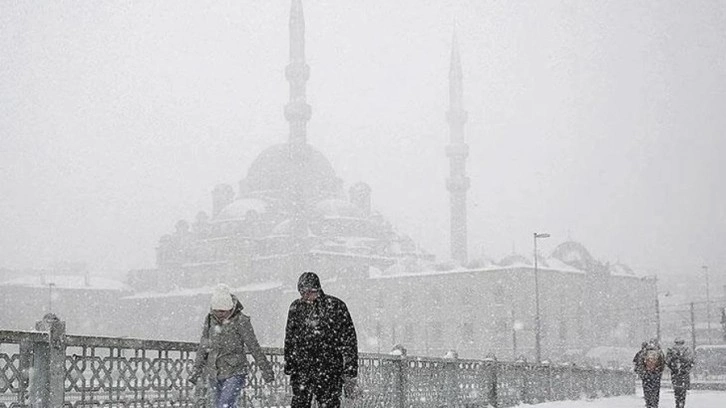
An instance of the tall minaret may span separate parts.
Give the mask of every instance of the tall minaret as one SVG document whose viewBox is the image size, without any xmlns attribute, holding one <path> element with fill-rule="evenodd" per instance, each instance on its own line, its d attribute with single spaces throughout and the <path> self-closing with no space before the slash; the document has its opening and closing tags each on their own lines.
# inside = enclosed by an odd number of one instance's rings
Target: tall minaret
<svg viewBox="0 0 726 408">
<path fill-rule="evenodd" d="M 451 212 L 450 216 L 451 236 L 451 255 L 453 259 L 464 265 L 467 261 L 467 213 L 466 196 L 470 183 L 469 179 L 466 175 L 466 159 L 468 155 L 468 147 L 464 140 L 464 125 L 467 120 L 467 113 L 463 108 L 463 77 L 456 32 L 453 36 L 449 77 L 450 99 L 450 106 L 447 116 L 450 129 L 450 143 L 445 150 L 450 162 L 450 175 L 447 181 L 447 188 L 450 193 Z"/>
<path fill-rule="evenodd" d="M 292 0 L 289 25 L 290 33 L 290 63 L 286 66 L 285 74 L 290 86 L 290 101 L 285 107 L 285 117 L 289 123 L 290 128 L 289 141 L 292 145 L 300 146 L 306 144 L 306 125 L 311 116 L 311 108 L 306 101 L 306 83 L 309 78 L 310 70 L 305 61 L 305 25 L 301 0 Z"/>
</svg>

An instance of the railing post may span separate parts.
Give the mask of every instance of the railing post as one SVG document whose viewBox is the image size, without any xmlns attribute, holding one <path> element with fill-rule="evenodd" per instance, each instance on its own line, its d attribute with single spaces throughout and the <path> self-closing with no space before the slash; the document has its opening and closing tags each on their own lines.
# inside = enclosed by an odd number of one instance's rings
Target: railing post
<svg viewBox="0 0 726 408">
<path fill-rule="evenodd" d="M 548 361 L 544 361 L 541 368 L 544 372 L 545 378 L 545 386 L 543 398 L 539 400 L 542 402 L 547 401 L 552 401 L 553 399 L 552 385 L 553 375 L 552 364 Z"/>
<path fill-rule="evenodd" d="M 28 399 L 30 398 L 30 391 L 29 387 L 30 383 L 30 376 L 32 359 L 33 345 L 30 339 L 26 338 L 21 340 L 19 346 L 19 357 L 20 359 L 19 364 L 21 383 L 20 385 L 21 391 L 20 399 L 23 404 L 28 403 Z"/>
<path fill-rule="evenodd" d="M 65 323 L 52 313 L 47 313 L 42 320 L 36 323 L 36 331 L 48 331 L 48 342 L 35 343 L 33 352 L 34 356 L 33 363 L 34 372 L 31 384 L 31 406 L 35 408 L 51 408 L 62 407 L 64 402 L 65 358 Z"/>
<path fill-rule="evenodd" d="M 399 356 L 399 358 L 393 361 L 394 367 L 394 398 L 398 408 L 406 408 L 407 382 L 407 365 L 408 365 L 406 356 L 404 354 Z"/>
<path fill-rule="evenodd" d="M 444 389 L 445 397 L 445 406 L 450 408 L 456 406 L 458 394 L 458 353 L 452 350 L 450 350 L 444 358 L 446 359 L 444 367 L 445 379 Z"/>
<path fill-rule="evenodd" d="M 499 364 L 496 358 L 493 354 L 485 356 L 484 363 L 485 374 L 484 377 L 484 381 L 482 385 L 482 389 L 486 394 L 488 405 L 495 408 L 499 407 L 497 388 L 498 386 L 498 374 Z"/>
</svg>

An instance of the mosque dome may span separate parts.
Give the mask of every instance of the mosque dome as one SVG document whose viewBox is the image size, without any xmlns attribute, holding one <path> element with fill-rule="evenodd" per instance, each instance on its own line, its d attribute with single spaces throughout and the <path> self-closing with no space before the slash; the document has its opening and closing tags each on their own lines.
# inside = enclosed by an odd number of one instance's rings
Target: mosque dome
<svg viewBox="0 0 726 408">
<path fill-rule="evenodd" d="M 259 192 L 282 192 L 286 194 L 291 194 L 297 186 L 301 187 L 305 198 L 317 197 L 324 193 L 336 192 L 342 182 L 337 178 L 333 167 L 323 154 L 307 144 L 300 146 L 298 152 L 292 144 L 285 143 L 272 146 L 263 151 L 255 160 L 249 168 L 246 180 L 246 187 L 250 193 Z"/>
<path fill-rule="evenodd" d="M 557 246 L 557 248 L 552 252 L 552 257 L 557 259 L 571 266 L 584 270 L 595 261 L 594 259 L 587 249 L 583 245 L 578 242 L 572 241 L 567 241 Z"/>
<path fill-rule="evenodd" d="M 267 202 L 261 199 L 249 198 L 244 199 L 238 199 L 222 209 L 219 214 L 215 217 L 215 221 L 221 221 L 242 220 L 248 217 L 252 212 L 260 215 L 268 212 L 269 206 Z"/>
</svg>

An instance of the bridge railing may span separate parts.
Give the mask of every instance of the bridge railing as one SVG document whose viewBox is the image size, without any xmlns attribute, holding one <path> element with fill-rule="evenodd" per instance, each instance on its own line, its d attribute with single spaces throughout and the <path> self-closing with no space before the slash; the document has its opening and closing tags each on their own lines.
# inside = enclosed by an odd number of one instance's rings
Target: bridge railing
<svg viewBox="0 0 726 408">
<path fill-rule="evenodd" d="M 196 350 L 196 343 L 85 336 L 66 335 L 64 322 L 47 317 L 32 332 L 0 331 L 0 408 L 49 407 L 207 407 L 204 383 L 197 387 L 188 382 Z M 361 353 L 359 363 L 359 397 L 347 405 L 354 408 L 505 407 L 525 403 L 629 394 L 635 392 L 632 372 L 519 362 L 499 362 L 494 359 L 476 360 L 418 357 Z M 240 403 L 241 407 L 269 408 L 289 406 L 291 395 L 289 380 L 285 373 L 282 349 L 266 348 L 264 352 L 274 367 L 275 383 L 266 385 L 254 361 L 250 359 L 250 373 Z"/>
</svg>

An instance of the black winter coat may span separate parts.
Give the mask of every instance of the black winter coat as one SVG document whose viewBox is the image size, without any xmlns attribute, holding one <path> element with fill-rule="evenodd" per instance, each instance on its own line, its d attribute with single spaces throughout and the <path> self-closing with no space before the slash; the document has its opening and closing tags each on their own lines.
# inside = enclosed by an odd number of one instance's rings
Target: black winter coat
<svg viewBox="0 0 726 408">
<path fill-rule="evenodd" d="M 688 388 L 690 385 L 690 372 L 694 364 L 694 360 L 691 352 L 689 348 L 683 345 L 676 345 L 669 349 L 666 354 L 666 364 L 671 372 L 671 380 L 674 387 L 684 387 Z"/>
<path fill-rule="evenodd" d="M 312 304 L 299 299 L 293 301 L 289 309 L 284 342 L 285 373 L 291 375 L 297 374 L 309 376 L 325 376 L 329 378 L 337 378 L 343 376 L 350 378 L 357 377 L 358 365 L 358 352 L 356 331 L 345 303 L 336 297 L 325 295 L 321 290 L 319 296 Z"/>
</svg>

